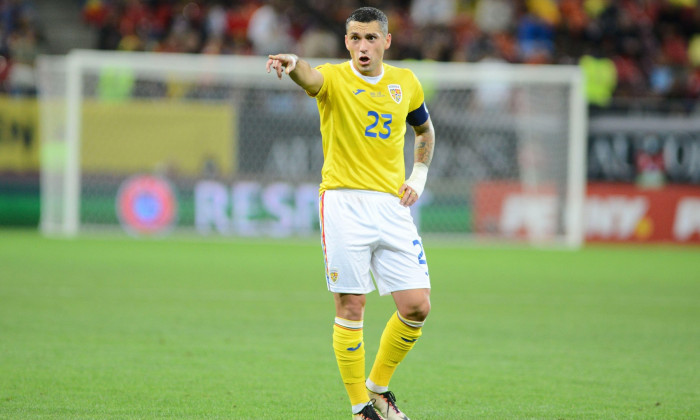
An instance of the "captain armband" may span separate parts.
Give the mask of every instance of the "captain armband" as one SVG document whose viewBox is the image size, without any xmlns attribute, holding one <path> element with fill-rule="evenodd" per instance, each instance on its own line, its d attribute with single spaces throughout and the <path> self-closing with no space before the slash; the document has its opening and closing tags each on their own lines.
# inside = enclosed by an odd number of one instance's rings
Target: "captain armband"
<svg viewBox="0 0 700 420">
<path fill-rule="evenodd" d="M 411 126 L 419 126 L 423 124 L 427 121 L 429 117 L 429 113 L 426 107 L 424 101 L 418 108 L 408 113 L 406 120 Z"/>
</svg>

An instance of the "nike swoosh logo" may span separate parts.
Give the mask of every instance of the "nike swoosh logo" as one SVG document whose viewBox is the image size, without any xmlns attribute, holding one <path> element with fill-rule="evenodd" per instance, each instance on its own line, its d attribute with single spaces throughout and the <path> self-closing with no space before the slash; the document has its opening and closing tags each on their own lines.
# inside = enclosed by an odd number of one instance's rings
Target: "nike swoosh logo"
<svg viewBox="0 0 700 420">
<path fill-rule="evenodd" d="M 410 339 L 410 340 L 403 337 L 401 337 L 402 340 L 408 343 L 412 343 L 417 341 L 417 339 Z"/>
<path fill-rule="evenodd" d="M 361 347 L 362 343 L 361 341 L 357 346 L 353 348 L 354 347 L 350 347 L 346 349 L 349 351 L 355 351 Z"/>
<path fill-rule="evenodd" d="M 364 89 L 357 89 L 357 90 L 353 92 L 356 95 L 365 91 Z"/>
</svg>

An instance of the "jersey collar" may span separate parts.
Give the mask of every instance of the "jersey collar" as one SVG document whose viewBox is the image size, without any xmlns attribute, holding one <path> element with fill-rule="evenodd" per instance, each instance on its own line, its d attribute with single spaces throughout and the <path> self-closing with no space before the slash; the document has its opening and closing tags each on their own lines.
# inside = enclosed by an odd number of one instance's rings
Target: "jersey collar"
<svg viewBox="0 0 700 420">
<path fill-rule="evenodd" d="M 357 70 L 355 68 L 351 60 L 348 62 L 351 68 L 355 75 L 356 75 L 365 81 L 373 85 L 378 83 L 382 78 L 384 74 L 384 67 L 382 63 L 382 70 L 380 75 L 376 76 L 367 76 L 363 75 Z"/>
</svg>

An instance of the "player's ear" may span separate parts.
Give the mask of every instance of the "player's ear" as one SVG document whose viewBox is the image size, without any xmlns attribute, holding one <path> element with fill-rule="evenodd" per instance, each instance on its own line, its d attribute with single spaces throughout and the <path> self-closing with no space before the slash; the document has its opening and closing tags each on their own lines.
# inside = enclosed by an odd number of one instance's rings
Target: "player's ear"
<svg viewBox="0 0 700 420">
<path fill-rule="evenodd" d="M 389 49 L 389 48 L 391 44 L 391 35 L 389 32 L 386 37 L 386 39 L 385 50 Z"/>
<path fill-rule="evenodd" d="M 344 37 L 345 46 L 348 51 L 350 51 L 350 49 L 348 45 L 348 38 L 347 33 Z"/>
</svg>

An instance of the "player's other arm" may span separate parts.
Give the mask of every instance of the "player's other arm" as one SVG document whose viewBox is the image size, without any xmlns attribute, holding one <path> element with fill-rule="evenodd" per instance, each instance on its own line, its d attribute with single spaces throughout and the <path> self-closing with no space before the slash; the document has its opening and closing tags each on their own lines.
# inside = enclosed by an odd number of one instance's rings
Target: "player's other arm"
<svg viewBox="0 0 700 420">
<path fill-rule="evenodd" d="M 269 74 L 272 69 L 276 70 L 278 78 L 282 78 L 283 73 L 289 75 L 292 80 L 306 91 L 313 96 L 318 93 L 322 86 L 324 79 L 322 73 L 309 65 L 309 63 L 293 54 L 277 54 L 275 55 L 269 55 L 266 65 L 266 69 Z"/>
<path fill-rule="evenodd" d="M 422 194 L 427 178 L 428 168 L 432 160 L 435 142 L 435 131 L 429 115 L 426 121 L 419 125 L 413 127 L 415 134 L 414 159 L 414 165 L 411 175 L 399 189 L 399 194 L 402 195 L 401 204 L 405 206 L 409 206 L 415 203 Z"/>
<path fill-rule="evenodd" d="M 415 134 L 414 162 L 424 164 L 426 167 L 430 165 L 433 155 L 435 140 L 435 132 L 430 116 L 424 124 L 417 126 L 413 126 Z"/>
</svg>

